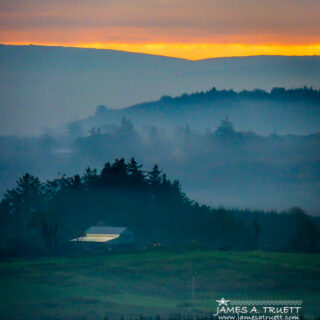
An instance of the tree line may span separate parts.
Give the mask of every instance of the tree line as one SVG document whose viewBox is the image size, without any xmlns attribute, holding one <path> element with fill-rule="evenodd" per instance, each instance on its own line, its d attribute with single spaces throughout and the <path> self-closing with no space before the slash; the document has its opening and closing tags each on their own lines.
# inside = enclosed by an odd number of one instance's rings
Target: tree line
<svg viewBox="0 0 320 320">
<path fill-rule="evenodd" d="M 133 158 L 127 162 L 123 159 L 117 159 L 112 163 L 107 162 L 100 172 L 88 167 L 82 175 L 77 174 L 69 177 L 63 175 L 57 178 L 43 182 L 28 173 L 21 177 L 14 188 L 7 190 L 0 204 L 1 228 L 2 234 L 0 248 L 2 254 L 25 254 L 29 252 L 51 251 L 58 250 L 71 239 L 82 235 L 89 226 L 96 225 L 127 226 L 135 233 L 137 246 L 144 246 L 159 243 L 166 245 L 176 245 L 190 243 L 200 243 L 211 248 L 226 250 L 232 249 L 241 250 L 263 249 L 270 250 L 305 251 L 312 252 L 320 250 L 319 235 L 319 219 L 308 216 L 299 208 L 293 208 L 286 212 L 270 212 L 217 208 L 201 205 L 191 199 L 182 191 L 179 181 L 169 179 L 155 164 L 150 171 L 144 171 L 142 166 Z"/>
<path fill-rule="evenodd" d="M 288 89 L 281 87 L 275 87 L 269 92 L 261 89 L 249 90 L 244 90 L 237 92 L 231 89 L 229 90 L 224 89 L 222 90 L 218 90 L 214 87 L 210 90 L 187 94 L 186 93 L 180 96 L 176 97 L 164 96 L 159 100 L 168 103 L 195 103 L 202 102 L 206 100 L 219 99 L 228 99 L 241 98 L 258 99 L 277 100 L 281 100 L 283 99 L 288 100 L 299 101 L 299 100 L 319 102 L 320 96 L 320 90 L 315 89 L 311 87 L 305 87 L 300 88 Z"/>
</svg>

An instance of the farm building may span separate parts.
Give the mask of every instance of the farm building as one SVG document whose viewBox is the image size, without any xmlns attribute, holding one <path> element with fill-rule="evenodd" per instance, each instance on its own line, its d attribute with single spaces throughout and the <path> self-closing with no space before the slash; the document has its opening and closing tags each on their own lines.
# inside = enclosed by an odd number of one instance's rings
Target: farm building
<svg viewBox="0 0 320 320">
<path fill-rule="evenodd" d="M 92 226 L 86 231 L 84 236 L 77 238 L 71 240 L 71 242 L 75 242 L 82 245 L 86 247 L 102 247 L 107 246 L 105 247 L 118 246 L 126 246 L 134 244 L 134 233 L 125 227 L 98 226 Z"/>
</svg>

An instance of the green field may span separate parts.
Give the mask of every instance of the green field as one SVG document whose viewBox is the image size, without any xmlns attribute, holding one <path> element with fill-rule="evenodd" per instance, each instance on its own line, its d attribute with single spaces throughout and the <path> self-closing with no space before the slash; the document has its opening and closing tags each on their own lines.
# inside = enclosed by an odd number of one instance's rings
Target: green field
<svg viewBox="0 0 320 320">
<path fill-rule="evenodd" d="M 148 251 L 131 253 L 115 253 L 97 256 L 89 255 L 66 257 L 33 258 L 25 259 L 19 258 L 0 260 L 0 319 L 80 319 L 84 316 L 88 319 L 101 319 L 107 314 L 111 316 L 129 316 L 163 314 L 173 312 L 194 313 L 215 310 L 217 304 L 215 300 L 222 297 L 241 300 L 248 299 L 288 299 L 303 300 L 303 308 L 305 316 L 313 319 L 320 315 L 320 254 L 273 253 L 256 251 L 246 252 L 238 252 L 180 249 L 156 249 Z M 195 304 L 191 305 L 191 271 L 197 271 L 196 281 Z"/>
</svg>

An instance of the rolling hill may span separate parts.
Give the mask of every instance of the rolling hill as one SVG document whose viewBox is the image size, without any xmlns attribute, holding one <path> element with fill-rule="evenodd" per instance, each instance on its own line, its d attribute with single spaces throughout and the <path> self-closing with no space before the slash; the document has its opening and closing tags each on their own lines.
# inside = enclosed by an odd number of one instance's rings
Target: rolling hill
<svg viewBox="0 0 320 320">
<path fill-rule="evenodd" d="M 319 315 L 319 254 L 274 253 L 257 251 L 249 252 L 241 252 L 198 250 L 161 249 L 137 253 L 111 254 L 102 256 L 54 257 L 31 259 L 18 258 L 0 262 L 0 289 L 2 317 L 6 319 L 101 319 L 107 314 L 109 319 L 118 319 L 122 316 L 135 319 L 141 315 L 152 316 L 157 314 L 168 315 L 179 312 L 197 315 L 205 311 L 205 315 L 216 310 L 216 300 L 222 296 L 231 299 L 271 300 L 270 298 L 278 300 L 303 300 L 303 314 L 305 319 L 316 319 Z M 195 298 L 195 305 L 191 304 L 191 271 L 197 271 Z"/>
<path fill-rule="evenodd" d="M 89 116 L 95 106 L 103 104 L 113 108 L 121 108 L 138 103 L 157 99 L 164 95 L 175 95 L 209 89 L 214 86 L 219 89 L 248 89 L 259 88 L 268 90 L 272 88 L 281 86 L 286 88 L 308 86 L 319 88 L 320 70 L 320 57 L 303 57 L 263 56 L 236 58 L 223 58 L 194 61 L 150 55 L 107 50 L 36 46 L 14 46 L 0 45 L 0 111 L 2 115 L 0 122 L 0 134 L 36 134 L 47 128 L 56 128 L 68 122 Z"/>
<path fill-rule="evenodd" d="M 160 100 L 138 104 L 118 110 L 107 108 L 103 106 L 97 107 L 95 115 L 72 123 L 69 127 L 77 128 L 87 132 L 93 127 L 102 127 L 111 123 L 119 123 L 123 117 L 130 119 L 135 125 L 144 126 L 153 126 L 165 128 L 189 127 L 203 131 L 208 128 L 217 128 L 223 118 L 229 117 L 238 129 L 242 131 L 252 131 L 260 134 L 267 135 L 277 132 L 284 135 L 289 134 L 312 134 L 320 131 L 320 91 L 304 87 L 299 89 L 273 88 L 270 93 L 263 90 L 256 89 L 251 91 L 244 90 L 238 93 L 232 90 L 218 90 L 214 88 L 205 92 L 199 92 L 191 94 L 184 94 L 177 97 L 163 96 Z"/>
</svg>

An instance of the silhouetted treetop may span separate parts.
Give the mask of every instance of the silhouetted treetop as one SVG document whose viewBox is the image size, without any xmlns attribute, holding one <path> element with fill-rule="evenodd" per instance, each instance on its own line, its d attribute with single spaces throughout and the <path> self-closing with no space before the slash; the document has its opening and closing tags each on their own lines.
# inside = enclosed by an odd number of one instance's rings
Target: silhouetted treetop
<svg viewBox="0 0 320 320">
<path fill-rule="evenodd" d="M 151 171 L 144 172 L 141 165 L 132 157 L 128 163 L 123 157 L 106 163 L 100 173 L 88 167 L 82 175 L 78 174 L 68 177 L 64 175 L 44 183 L 28 173 L 18 180 L 15 188 L 7 190 L 0 204 L 0 215 L 4 232 L 0 244 L 0 250 L 23 250 L 43 245 L 48 250 L 56 250 L 58 246 L 83 233 L 91 225 L 103 225 L 126 226 L 135 232 L 138 244 L 162 243 L 167 244 L 183 244 L 193 241 L 200 242 L 217 249 L 264 249 L 314 252 L 320 250 L 319 235 L 319 224 L 315 218 L 306 215 L 302 209 L 296 208 L 281 213 L 243 210 L 214 209 L 190 200 L 182 190 L 178 180 L 170 180 L 155 164 Z M 269 229 L 270 224 L 280 227 L 283 232 L 278 232 L 276 228 Z M 228 128 L 230 124 L 223 123 Z"/>
</svg>

